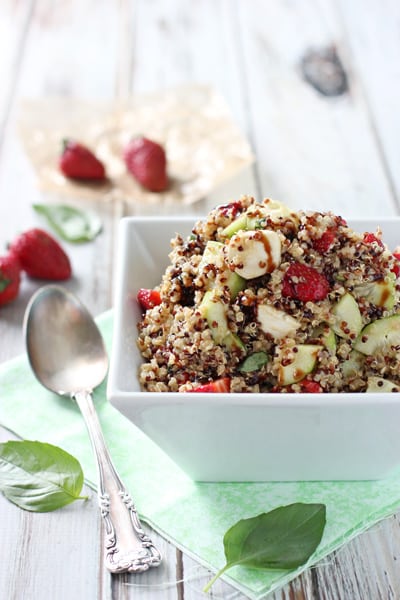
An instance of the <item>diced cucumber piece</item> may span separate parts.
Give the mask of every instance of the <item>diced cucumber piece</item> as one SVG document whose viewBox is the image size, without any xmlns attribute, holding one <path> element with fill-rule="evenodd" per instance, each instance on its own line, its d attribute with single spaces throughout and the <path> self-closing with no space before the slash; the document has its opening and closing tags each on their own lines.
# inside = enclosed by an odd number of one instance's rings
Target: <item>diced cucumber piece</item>
<svg viewBox="0 0 400 600">
<path fill-rule="evenodd" d="M 223 249 L 224 245 L 223 243 L 211 240 L 207 242 L 202 258 L 199 264 L 199 272 L 202 272 L 207 265 L 213 265 L 222 273 L 223 271 L 226 282 L 226 286 L 229 288 L 231 299 L 234 300 L 239 292 L 245 288 L 246 281 L 235 272 L 230 270 L 225 263 Z M 209 285 L 209 289 L 211 289 L 211 280 L 208 279 Z"/>
<path fill-rule="evenodd" d="M 266 304 L 259 304 L 257 308 L 257 318 L 260 324 L 261 330 L 270 335 L 275 339 L 279 340 L 289 336 L 293 336 L 298 328 L 300 327 L 300 323 L 294 318 L 283 311 Z"/>
<path fill-rule="evenodd" d="M 376 320 L 369 324 L 362 330 L 355 343 L 353 348 L 366 355 L 374 355 L 380 352 L 384 352 L 394 346 L 400 346 L 400 315 L 394 315 L 392 316 Z"/>
<path fill-rule="evenodd" d="M 234 300 L 239 292 L 246 288 L 246 280 L 235 272 L 228 269 L 226 273 L 227 279 L 226 285 L 228 286 L 230 293 L 231 299 Z"/>
<path fill-rule="evenodd" d="M 214 340 L 216 344 L 222 344 L 230 331 L 228 327 L 227 316 L 227 305 L 212 291 L 207 291 L 204 296 L 199 308 L 202 316 L 206 319 Z"/>
<path fill-rule="evenodd" d="M 321 349 L 321 346 L 309 344 L 296 345 L 297 350 L 294 354 L 294 359 L 289 365 L 279 365 L 278 374 L 278 383 L 281 385 L 289 385 L 300 381 L 313 370 L 316 364 L 318 354 Z"/>
<path fill-rule="evenodd" d="M 395 304 L 396 294 L 395 284 L 396 282 L 395 274 L 391 273 L 384 278 L 384 279 L 354 287 L 354 292 L 357 297 L 364 297 L 371 303 L 376 306 L 391 310 Z"/>
<path fill-rule="evenodd" d="M 350 353 L 348 358 L 343 362 L 341 367 L 344 377 L 349 378 L 355 377 L 360 374 L 362 369 L 365 358 L 363 354 L 353 349 Z"/>
<path fill-rule="evenodd" d="M 214 340 L 216 344 L 224 346 L 229 350 L 237 349 L 244 350 L 245 346 L 237 335 L 231 332 L 228 326 L 227 313 L 227 306 L 214 290 L 211 290 L 206 292 L 199 307 L 202 316 L 206 319 Z"/>
<path fill-rule="evenodd" d="M 252 216 L 247 211 L 239 216 L 222 231 L 222 236 L 230 238 L 239 231 L 244 230 L 252 230 L 260 227 L 260 224 L 264 219 L 269 218 L 276 222 L 281 218 L 289 219 L 296 223 L 298 222 L 298 218 L 296 214 L 290 211 L 289 208 L 280 202 L 266 198 L 262 203 L 258 205 L 258 216 Z"/>
<path fill-rule="evenodd" d="M 357 303 L 353 296 L 349 293 L 345 293 L 333 308 L 332 312 L 335 318 L 334 322 L 332 326 L 334 332 L 340 337 L 348 339 L 354 339 L 360 332 L 362 328 L 362 317 Z"/>
<path fill-rule="evenodd" d="M 244 352 L 246 351 L 246 347 L 245 345 L 237 335 L 230 331 L 229 332 L 223 341 L 223 345 L 230 351 L 237 350 Z"/>
<path fill-rule="evenodd" d="M 320 338 L 322 343 L 332 355 L 336 353 L 336 337 L 334 332 L 332 328 L 327 325 L 321 325 L 314 330 L 312 334 L 312 338 Z"/>
<path fill-rule="evenodd" d="M 233 235 L 242 230 L 249 230 L 249 219 L 246 213 L 243 213 L 236 219 L 226 227 L 225 227 L 221 233 L 223 237 L 231 238 Z"/>
<path fill-rule="evenodd" d="M 400 387 L 392 381 L 383 378 L 377 377 L 369 377 L 367 381 L 367 387 L 366 392 L 369 393 L 385 393 L 383 392 L 389 393 L 400 392 Z"/>
<path fill-rule="evenodd" d="M 199 269 L 202 270 L 203 267 L 209 264 L 212 264 L 220 268 L 223 264 L 223 248 L 224 244 L 220 242 L 211 240 L 207 242 L 204 250 L 202 258 L 199 265 Z"/>
</svg>

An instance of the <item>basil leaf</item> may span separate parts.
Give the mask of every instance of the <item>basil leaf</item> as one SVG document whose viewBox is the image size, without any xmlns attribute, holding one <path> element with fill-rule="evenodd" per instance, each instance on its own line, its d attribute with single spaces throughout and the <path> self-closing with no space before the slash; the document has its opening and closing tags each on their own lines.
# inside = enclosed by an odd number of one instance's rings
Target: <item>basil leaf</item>
<svg viewBox="0 0 400 600">
<path fill-rule="evenodd" d="M 81 466 L 77 459 L 57 446 L 41 442 L 23 440 L 25 441 L 11 441 L 0 444 L 0 490 L 6 498 L 23 509 L 36 512 L 48 512 L 64 506 L 78 499 L 87 499 L 79 495 L 83 485 L 83 474 Z"/>
<path fill-rule="evenodd" d="M 50 225 L 64 240 L 75 243 L 80 242 L 91 241 L 98 235 L 102 228 L 102 224 L 99 218 L 95 215 L 72 206 L 60 204 L 61 205 L 33 204 L 34 210 L 45 217 Z"/>
<path fill-rule="evenodd" d="M 264 216 L 263 218 L 259 219 L 256 220 L 254 228 L 257 229 L 264 229 L 266 228 L 266 224 L 267 220 Z"/>
<path fill-rule="evenodd" d="M 247 357 L 239 368 L 239 371 L 243 373 L 257 371 L 261 369 L 264 365 L 268 363 L 269 359 L 268 355 L 265 352 L 261 351 L 252 354 Z"/>
<path fill-rule="evenodd" d="M 223 540 L 226 560 L 226 564 L 210 581 L 203 590 L 207 592 L 218 577 L 233 566 L 240 565 L 260 569 L 293 569 L 305 563 L 310 557 L 320 543 L 326 522 L 326 507 L 322 504 L 295 503 L 290 505 L 279 507 L 267 513 L 263 513 L 255 517 L 241 520 L 231 527 L 226 533 Z"/>
</svg>

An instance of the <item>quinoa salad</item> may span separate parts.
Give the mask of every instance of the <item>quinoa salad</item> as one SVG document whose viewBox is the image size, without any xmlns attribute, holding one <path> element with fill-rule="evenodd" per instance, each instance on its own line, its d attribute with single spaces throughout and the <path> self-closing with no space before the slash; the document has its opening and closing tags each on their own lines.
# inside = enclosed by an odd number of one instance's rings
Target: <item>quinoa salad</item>
<svg viewBox="0 0 400 600">
<path fill-rule="evenodd" d="M 239 200 L 216 207 L 203 219 L 195 223 L 191 234 L 185 239 L 178 233 L 171 242 L 170 263 L 155 290 L 141 289 L 137 295 L 144 314 L 138 325 L 138 346 L 144 361 L 140 368 L 139 377 L 142 390 L 152 392 L 285 392 L 327 393 L 338 392 L 399 392 L 400 387 L 400 255 L 396 249 L 389 249 L 382 240 L 379 228 L 373 232 L 354 232 L 343 218 L 330 212 L 294 212 L 279 202 L 268 199 L 258 203 L 248 195 Z"/>
</svg>

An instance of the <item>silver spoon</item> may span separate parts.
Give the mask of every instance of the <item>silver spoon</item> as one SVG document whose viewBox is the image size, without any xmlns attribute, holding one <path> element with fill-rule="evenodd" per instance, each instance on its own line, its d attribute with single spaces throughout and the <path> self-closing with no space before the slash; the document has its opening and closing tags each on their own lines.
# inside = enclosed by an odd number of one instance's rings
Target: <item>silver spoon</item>
<svg viewBox="0 0 400 600">
<path fill-rule="evenodd" d="M 60 395 L 68 396 L 76 401 L 83 415 L 97 461 L 98 473 L 98 497 L 105 528 L 105 565 L 111 573 L 127 572 L 141 572 L 160 564 L 161 555 L 143 530 L 132 499 L 113 466 L 102 432 L 92 399 L 92 392 L 106 377 L 108 366 L 108 358 L 101 334 L 90 314 L 77 298 L 60 286 L 48 285 L 41 288 L 32 296 L 25 313 L 24 326 L 26 344 L 29 361 L 36 378 L 47 388 Z"/>
</svg>

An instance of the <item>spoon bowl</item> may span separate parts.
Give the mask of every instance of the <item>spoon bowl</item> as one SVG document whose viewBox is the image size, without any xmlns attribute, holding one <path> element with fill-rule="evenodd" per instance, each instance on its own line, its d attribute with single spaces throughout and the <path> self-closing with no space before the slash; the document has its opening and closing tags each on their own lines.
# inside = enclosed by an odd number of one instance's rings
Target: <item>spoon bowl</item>
<svg viewBox="0 0 400 600">
<path fill-rule="evenodd" d="M 34 295 L 27 310 L 25 324 L 27 352 L 32 369 L 38 379 L 47 389 L 62 395 L 73 394 L 80 390 L 93 390 L 104 380 L 108 369 L 108 357 L 100 331 L 88 311 L 75 296 L 58 286 L 45 286 Z"/>
<path fill-rule="evenodd" d="M 105 378 L 108 368 L 108 357 L 100 331 L 86 307 L 71 293 L 56 285 L 48 285 L 39 289 L 32 297 L 26 310 L 24 321 L 25 340 L 29 362 L 36 377 L 47 389 L 60 395 L 67 396 L 76 401 L 84 419 L 96 459 L 98 475 L 98 497 L 105 530 L 105 565 L 112 573 L 129 572 L 142 572 L 161 563 L 161 555 L 143 529 L 131 497 L 113 465 L 92 400 L 92 392 Z"/>
</svg>

